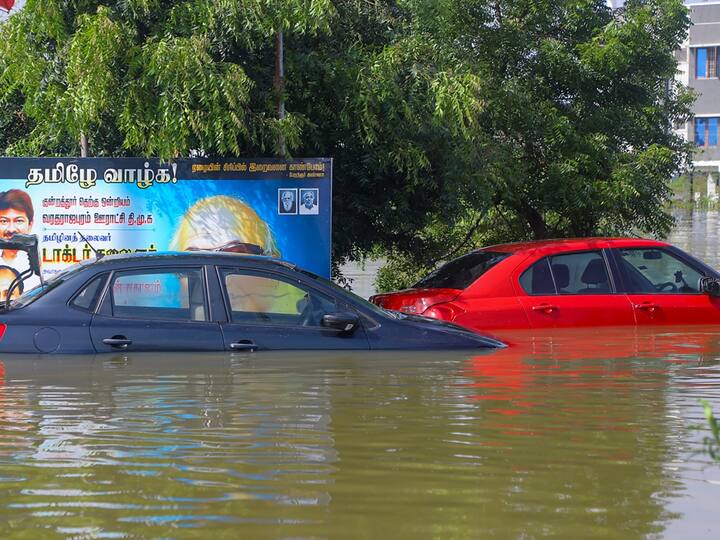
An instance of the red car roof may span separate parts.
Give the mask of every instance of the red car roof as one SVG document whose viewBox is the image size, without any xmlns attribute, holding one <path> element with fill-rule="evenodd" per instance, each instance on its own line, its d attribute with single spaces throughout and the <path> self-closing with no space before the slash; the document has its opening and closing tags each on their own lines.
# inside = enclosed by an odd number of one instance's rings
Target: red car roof
<svg viewBox="0 0 720 540">
<path fill-rule="evenodd" d="M 518 254 L 529 253 L 537 251 L 566 251 L 588 249 L 594 249 L 606 247 L 629 247 L 667 246 L 668 244 L 664 242 L 650 239 L 632 238 L 593 237 L 591 238 L 579 238 L 557 239 L 530 241 L 501 244 L 482 248 L 483 251 L 490 251 L 511 253 Z"/>
</svg>

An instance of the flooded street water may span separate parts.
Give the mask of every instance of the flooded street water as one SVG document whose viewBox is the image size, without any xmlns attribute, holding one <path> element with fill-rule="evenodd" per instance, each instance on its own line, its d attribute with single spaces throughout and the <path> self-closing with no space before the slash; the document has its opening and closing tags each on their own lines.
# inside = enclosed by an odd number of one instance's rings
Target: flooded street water
<svg viewBox="0 0 720 540">
<path fill-rule="evenodd" d="M 674 244 L 701 259 L 716 269 L 720 269 L 720 210 L 697 210 L 686 209 L 673 211 L 676 222 L 673 230 L 666 241 Z"/>
<path fill-rule="evenodd" d="M 633 538 L 675 531 L 677 535 L 714 538 L 719 532 L 716 509 L 720 494 L 720 467 L 701 451 L 703 433 L 689 428 L 703 424 L 700 397 L 720 408 L 720 338 L 714 329 L 645 334 L 616 329 L 597 334 L 515 335 L 513 348 L 488 354 L 365 354 L 145 355 L 49 358 L 5 358 L 0 398 L 0 508 L 3 536 L 128 538 L 143 537 L 188 538 L 211 533 L 215 536 L 318 537 L 421 537 L 536 536 Z"/>
<path fill-rule="evenodd" d="M 536 538 L 717 538 L 720 534 L 720 467 L 702 449 L 707 430 L 700 399 L 707 400 L 720 415 L 720 331 L 716 326 L 648 329 L 610 328 L 542 334 L 503 334 L 514 346 L 489 353 L 386 353 L 128 354 L 73 357 L 2 356 L 0 364 L 0 532 L 3 538 L 235 538 L 244 537 L 349 538 Z M 693 230 L 698 221 L 675 233 L 674 242 L 717 266 L 717 216 L 707 217 L 714 239 Z"/>
</svg>

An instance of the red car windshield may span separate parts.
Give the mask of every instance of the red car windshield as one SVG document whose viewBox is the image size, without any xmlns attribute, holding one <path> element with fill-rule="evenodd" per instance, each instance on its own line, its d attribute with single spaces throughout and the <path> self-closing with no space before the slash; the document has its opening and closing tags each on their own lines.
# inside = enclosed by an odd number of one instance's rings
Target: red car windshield
<svg viewBox="0 0 720 540">
<path fill-rule="evenodd" d="M 434 271 L 414 285 L 413 288 L 441 288 L 464 289 L 501 261 L 508 257 L 510 253 L 483 251 L 477 251 L 452 260 Z"/>
</svg>

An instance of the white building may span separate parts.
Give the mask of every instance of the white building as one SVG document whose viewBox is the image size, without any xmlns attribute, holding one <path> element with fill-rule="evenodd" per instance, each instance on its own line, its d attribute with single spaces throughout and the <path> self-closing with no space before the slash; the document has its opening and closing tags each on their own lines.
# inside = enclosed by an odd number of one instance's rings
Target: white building
<svg viewBox="0 0 720 540">
<path fill-rule="evenodd" d="M 697 98 L 693 106 L 693 116 L 688 123 L 674 126 L 676 131 L 695 144 L 697 150 L 693 161 L 695 181 L 707 185 L 707 196 L 714 201 L 718 198 L 718 180 L 720 169 L 720 147 L 718 143 L 718 124 L 720 120 L 720 0 L 686 0 L 692 22 L 687 39 L 680 50 L 675 53 L 678 61 L 678 79 L 697 93 Z"/>
</svg>

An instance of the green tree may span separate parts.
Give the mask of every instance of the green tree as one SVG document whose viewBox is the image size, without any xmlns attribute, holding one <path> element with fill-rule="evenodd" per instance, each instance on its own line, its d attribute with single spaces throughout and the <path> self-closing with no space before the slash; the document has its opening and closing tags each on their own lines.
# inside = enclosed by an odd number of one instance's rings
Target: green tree
<svg viewBox="0 0 720 540">
<path fill-rule="evenodd" d="M 8 154 L 31 155 L 77 153 L 80 135 L 88 134 L 93 155 L 153 155 L 165 158 L 192 153 L 203 155 L 239 155 L 249 152 L 265 152 L 282 132 L 291 146 L 298 147 L 302 120 L 291 114 L 281 122 L 273 116 L 272 86 L 274 34 L 279 31 L 301 34 L 328 31 L 328 19 L 334 12 L 330 0 L 125 0 L 107 1 L 83 0 L 28 0 L 24 8 L 2 25 L 0 51 L 0 96 L 5 104 L 18 93 L 23 97 L 20 108 L 33 124 L 32 130 L 6 148 Z"/>
<path fill-rule="evenodd" d="M 688 118 L 692 95 L 674 80 L 677 65 L 674 55 L 689 29 L 687 11 L 680 0 L 629 1 L 623 11 L 611 11 L 602 0 L 552 1 L 548 0 L 444 1 L 409 0 L 397 3 L 405 10 L 403 37 L 378 52 L 362 73 L 366 76 L 358 94 L 367 144 L 381 154 L 374 163 L 385 163 L 390 170 L 400 170 L 412 195 L 393 202 L 403 216 L 413 212 L 412 203 L 427 194 L 438 201 L 435 211 L 425 214 L 424 226 L 413 222 L 412 238 L 404 238 L 402 225 L 387 228 L 397 235 L 392 259 L 408 258 L 418 265 L 452 252 L 463 224 L 476 223 L 467 246 L 502 239 L 622 234 L 634 230 L 657 235 L 667 234 L 672 221 L 664 206 L 669 197 L 669 179 L 684 167 L 690 150 L 684 140 L 673 133 L 671 124 Z M 409 285 L 390 281 L 386 286 Z"/>
<path fill-rule="evenodd" d="M 516 239 L 638 231 L 662 235 L 672 223 L 663 206 L 669 197 L 668 180 L 683 166 L 689 147 L 671 131 L 672 123 L 689 116 L 690 94 L 674 82 L 676 63 L 673 53 L 685 38 L 689 22 L 682 0 L 631 0 L 622 11 L 611 11 L 602 0 L 32 0 L 0 27 L 0 141 L 11 155 L 77 154 L 81 133 L 88 136 L 92 155 L 158 155 L 257 156 L 278 154 L 281 139 L 293 155 L 334 157 L 334 255 L 336 262 L 370 253 L 389 254 L 403 272 L 388 271 L 387 287 L 407 284 L 415 273 L 480 244 Z M 287 78 L 284 88 L 274 87 L 275 37 L 281 30 L 285 38 Z M 278 90 L 285 99 L 287 116 L 276 118 Z"/>
</svg>

